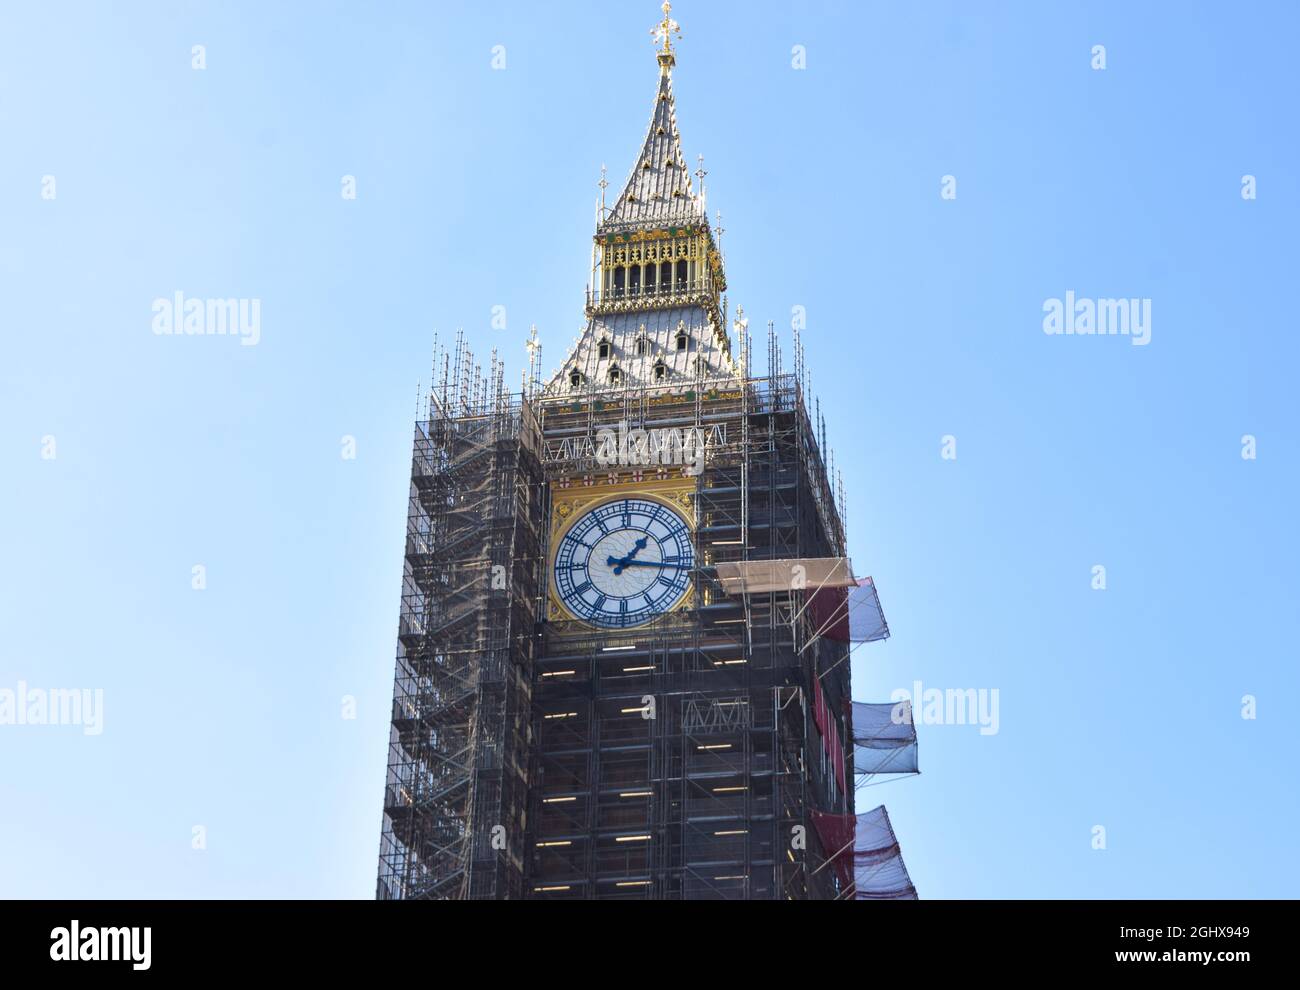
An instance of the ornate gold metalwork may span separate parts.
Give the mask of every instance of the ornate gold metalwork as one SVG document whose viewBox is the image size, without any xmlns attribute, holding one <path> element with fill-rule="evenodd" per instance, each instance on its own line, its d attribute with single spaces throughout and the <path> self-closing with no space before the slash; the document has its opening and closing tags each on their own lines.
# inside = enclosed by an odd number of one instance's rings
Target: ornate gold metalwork
<svg viewBox="0 0 1300 990">
<path fill-rule="evenodd" d="M 657 57 L 662 71 L 668 71 L 675 63 L 675 55 L 671 43 L 671 38 L 674 34 L 680 41 L 682 36 L 679 24 L 670 17 L 671 7 L 669 0 L 665 0 L 661 8 L 665 18 L 650 31 L 657 43 L 661 41 L 662 45 Z"/>
</svg>

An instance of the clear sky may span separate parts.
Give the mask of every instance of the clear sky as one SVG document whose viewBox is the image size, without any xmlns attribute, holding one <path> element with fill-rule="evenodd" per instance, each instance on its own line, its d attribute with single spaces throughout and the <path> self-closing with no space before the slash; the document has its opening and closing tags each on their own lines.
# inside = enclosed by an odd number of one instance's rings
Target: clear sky
<svg viewBox="0 0 1300 990">
<path fill-rule="evenodd" d="M 864 808 L 885 801 L 922 897 L 1296 896 L 1298 614 L 1296 319 L 1298 12 L 1294 4 L 681 2 L 675 96 L 689 163 L 705 153 L 711 210 L 723 211 L 731 303 L 788 334 L 793 306 L 807 308 L 806 352 L 848 491 L 850 544 L 857 571 L 874 575 L 894 637 L 855 655 L 854 696 L 883 701 L 898 687 L 998 689 L 998 734 L 967 725 L 920 725 L 922 775 L 862 793 Z M 376 869 L 413 415 L 434 332 L 463 327 L 483 359 L 496 346 L 518 381 L 529 323 L 537 323 L 550 370 L 580 327 L 600 164 L 620 184 L 640 146 L 656 85 L 653 3 L 5 3 L 0 20 L 0 687 L 103 689 L 103 728 L 0 725 L 0 896 L 372 896 Z M 1151 299 L 1151 338 L 1045 335 L 1043 303 L 1066 295 Z M 260 299 L 260 340 L 154 334 L 153 302 L 186 296 Z"/>
</svg>

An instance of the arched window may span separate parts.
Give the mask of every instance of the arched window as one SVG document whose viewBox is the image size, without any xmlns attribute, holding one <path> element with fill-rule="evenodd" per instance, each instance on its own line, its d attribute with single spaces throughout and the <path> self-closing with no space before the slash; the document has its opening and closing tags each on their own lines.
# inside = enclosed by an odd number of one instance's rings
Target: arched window
<svg viewBox="0 0 1300 990">
<path fill-rule="evenodd" d="M 616 385 L 621 384 L 622 380 L 622 371 L 616 365 L 610 368 L 608 378 L 610 385 Z"/>
<path fill-rule="evenodd" d="M 582 373 L 575 368 L 570 372 L 569 379 L 571 388 L 576 389 L 582 388 L 583 380 Z"/>
<path fill-rule="evenodd" d="M 667 378 L 667 369 L 664 361 L 661 359 L 656 362 L 654 369 L 654 377 L 656 381 L 661 381 Z"/>
<path fill-rule="evenodd" d="M 644 335 L 639 335 L 636 341 L 635 350 L 637 356 L 643 356 L 648 352 L 649 346 L 648 341 Z"/>
</svg>

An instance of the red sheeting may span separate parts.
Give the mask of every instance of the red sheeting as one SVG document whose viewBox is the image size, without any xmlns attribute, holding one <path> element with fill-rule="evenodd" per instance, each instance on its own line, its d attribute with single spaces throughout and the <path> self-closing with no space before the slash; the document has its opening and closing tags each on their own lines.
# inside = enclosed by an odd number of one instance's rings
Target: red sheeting
<svg viewBox="0 0 1300 990">
<path fill-rule="evenodd" d="M 850 642 L 850 628 L 847 589 L 840 587 L 826 587 L 815 590 L 809 599 L 808 612 L 814 629 L 819 631 L 823 637 L 841 642 Z"/>
<path fill-rule="evenodd" d="M 844 750 L 839 729 L 839 719 L 833 715 L 827 702 L 821 684 L 820 677 L 814 677 L 814 719 L 820 733 L 824 750 L 830 760 L 837 781 L 842 791 L 846 790 L 846 764 Z"/>
</svg>

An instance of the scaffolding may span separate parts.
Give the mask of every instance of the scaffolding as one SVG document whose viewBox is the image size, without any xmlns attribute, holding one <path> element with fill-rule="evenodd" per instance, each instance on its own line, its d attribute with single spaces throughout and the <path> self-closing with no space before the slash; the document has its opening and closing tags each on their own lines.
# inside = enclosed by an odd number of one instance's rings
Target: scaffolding
<svg viewBox="0 0 1300 990">
<path fill-rule="evenodd" d="M 801 347 L 796 343 L 796 371 L 782 372 L 780 342 L 768 326 L 768 376 L 696 381 L 690 389 L 673 392 L 628 386 L 543 403 L 541 410 L 548 480 L 591 474 L 599 470 L 579 440 L 606 428 L 689 427 L 710 438 L 705 468 L 696 481 L 696 568 L 693 606 L 629 630 L 597 630 L 571 619 L 546 622 L 536 663 L 528 848 L 528 896 L 551 899 L 833 899 L 841 894 L 841 874 L 818 868 L 828 860 L 811 817 L 814 810 L 853 813 L 853 787 L 839 785 L 819 743 L 810 713 L 814 677 L 837 712 L 850 698 L 847 645 L 817 639 L 800 589 L 732 597 L 724 591 L 713 570 L 719 562 L 845 555 L 844 526 L 830 471 L 823 462 L 824 424 L 809 413 Z M 749 344 L 741 325 L 741 369 L 749 367 Z"/>
<path fill-rule="evenodd" d="M 779 342 L 769 326 L 768 375 L 701 379 L 681 390 L 624 387 L 544 399 L 536 346 L 520 393 L 507 393 L 497 358 L 482 372 L 458 335 L 453 352 L 442 356 L 415 438 L 378 893 L 380 899 L 553 898 L 646 899 L 833 899 L 843 894 L 841 871 L 830 869 L 811 813 L 853 814 L 855 797 L 827 758 L 811 714 L 817 678 L 828 707 L 842 713 L 850 697 L 847 645 L 818 637 L 801 588 L 735 596 L 726 593 L 713 568 L 720 562 L 845 556 L 845 536 L 836 485 L 824 458 L 825 424 L 809 410 L 801 346 L 792 372 L 783 371 Z M 690 427 L 709 439 L 704 469 L 693 481 L 697 565 L 690 605 L 632 629 L 603 630 L 547 613 L 547 523 L 554 486 L 599 470 L 586 438 L 619 428 Z M 740 370 L 748 369 L 750 344 L 741 324 Z"/>
<path fill-rule="evenodd" d="M 524 860 L 522 836 L 527 795 L 528 739 L 536 603 L 539 583 L 540 432 L 528 395 L 508 395 L 495 353 L 485 375 L 459 335 L 453 353 L 434 352 L 443 369 L 415 433 L 378 889 L 379 899 L 512 898 L 522 897 Z"/>
</svg>

